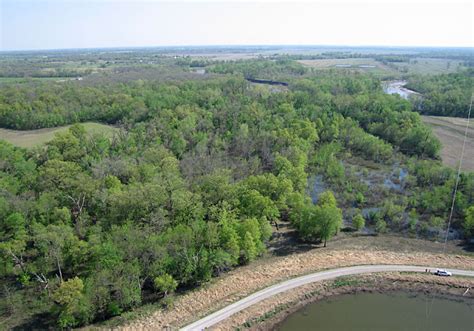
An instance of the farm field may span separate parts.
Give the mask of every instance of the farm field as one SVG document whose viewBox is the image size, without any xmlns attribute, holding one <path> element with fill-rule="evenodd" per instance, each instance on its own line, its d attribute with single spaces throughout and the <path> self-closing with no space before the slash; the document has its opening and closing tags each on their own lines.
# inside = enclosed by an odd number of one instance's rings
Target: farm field
<svg viewBox="0 0 474 331">
<path fill-rule="evenodd" d="M 451 167 L 457 167 L 461 153 L 467 120 L 463 118 L 444 117 L 432 116 L 422 116 L 423 122 L 431 126 L 435 134 L 441 141 L 442 145 L 441 156 L 444 164 Z M 471 123 L 468 133 L 462 168 L 463 171 L 474 171 L 474 128 Z"/>
<path fill-rule="evenodd" d="M 396 70 L 372 58 L 347 58 L 343 59 L 325 59 L 303 60 L 299 60 L 298 62 L 306 66 L 317 69 L 334 69 L 332 68 L 345 69 L 356 70 L 364 72 L 368 72 L 381 75 L 393 74 L 397 74 Z"/>
<path fill-rule="evenodd" d="M 450 59 L 438 58 L 413 58 L 408 62 L 394 63 L 393 66 L 400 69 L 403 72 L 410 74 L 442 74 L 455 72 L 463 68 L 462 63 L 458 61 Z"/>
<path fill-rule="evenodd" d="M 319 59 L 307 60 L 299 60 L 298 62 L 306 66 L 318 69 L 327 69 L 334 68 L 358 70 L 381 75 L 386 74 L 394 75 L 411 74 L 431 75 L 438 74 L 443 74 L 456 72 L 464 68 L 461 62 L 456 60 L 440 58 L 413 58 L 406 62 L 393 62 L 386 64 L 379 61 L 373 58 L 368 57 L 366 58 Z"/>
<path fill-rule="evenodd" d="M 297 61 L 310 67 L 321 68 L 329 68 L 334 67 L 338 65 L 350 65 L 353 67 L 357 67 L 360 65 L 368 65 L 372 66 L 381 67 L 383 64 L 379 62 L 372 58 L 349 58 L 339 59 L 336 58 L 332 59 L 323 59 L 301 60 Z"/>
<path fill-rule="evenodd" d="M 52 128 L 47 128 L 32 130 L 15 130 L 0 128 L 0 139 L 5 140 L 18 147 L 31 148 L 45 143 L 53 139 L 56 133 L 64 132 L 68 130 L 71 125 Z M 82 123 L 88 134 L 98 134 L 102 133 L 108 136 L 112 136 L 113 132 L 117 130 L 117 129 L 111 126 L 92 122 Z"/>
</svg>

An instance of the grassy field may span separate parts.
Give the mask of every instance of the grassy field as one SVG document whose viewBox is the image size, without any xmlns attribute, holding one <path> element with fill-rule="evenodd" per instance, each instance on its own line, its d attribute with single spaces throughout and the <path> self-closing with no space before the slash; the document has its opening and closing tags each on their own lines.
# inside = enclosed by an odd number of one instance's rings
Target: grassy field
<svg viewBox="0 0 474 331">
<path fill-rule="evenodd" d="M 0 128 L 0 138 L 9 142 L 16 146 L 29 148 L 43 144 L 53 139 L 56 133 L 67 131 L 70 125 L 67 126 L 24 131 L 20 130 L 13 130 Z M 92 122 L 85 123 L 81 123 L 89 134 L 102 133 L 108 136 L 112 136 L 117 129 L 111 126 Z"/>
<path fill-rule="evenodd" d="M 325 59 L 303 60 L 299 60 L 298 62 L 311 67 L 318 68 L 330 68 L 335 67 L 338 65 L 350 65 L 355 68 L 361 65 L 372 65 L 378 67 L 382 65 L 381 63 L 377 61 L 372 58 L 348 58 L 346 59 Z M 370 69 L 372 68 L 367 68 Z"/>
<path fill-rule="evenodd" d="M 409 63 L 401 62 L 403 63 L 394 63 L 393 66 L 402 70 L 402 71 L 406 70 L 406 73 L 411 74 L 443 74 L 448 73 L 455 72 L 461 68 L 461 62 L 455 60 L 436 58 L 415 58 L 411 59 Z"/>
<path fill-rule="evenodd" d="M 357 70 L 382 75 L 424 74 L 439 74 L 455 72 L 462 68 L 463 68 L 461 62 L 455 60 L 436 58 L 414 58 L 407 62 L 396 62 L 385 64 L 372 58 L 348 58 L 346 59 L 329 59 L 303 60 L 297 61 L 302 64 L 317 69 L 326 69 L 335 68 Z M 359 67 L 364 65 L 371 66 L 375 67 Z M 350 67 L 339 67 L 344 65 L 350 65 Z"/>
<path fill-rule="evenodd" d="M 372 58 L 349 58 L 345 59 L 326 59 L 304 60 L 297 61 L 306 66 L 308 66 L 317 69 L 329 69 L 333 68 L 351 70 L 355 70 L 377 74 L 385 75 L 388 74 L 399 74 L 395 69 L 390 67 Z M 359 67 L 361 66 L 369 66 L 367 67 Z M 349 65 L 351 67 L 344 67 Z"/>
<path fill-rule="evenodd" d="M 467 120 L 462 118 L 427 116 L 422 116 L 423 122 L 431 126 L 437 137 L 441 140 L 443 147 L 442 146 L 441 156 L 444 164 L 451 167 L 458 167 L 464 137 Z M 462 167 L 462 171 L 474 171 L 474 125 L 471 124 L 468 132 Z"/>
<path fill-rule="evenodd" d="M 19 77 L 0 77 L 0 85 L 5 84 L 19 84 L 26 83 L 34 81 L 56 81 L 60 79 L 62 78 L 54 77 L 43 77 L 45 78 L 29 77 L 25 78 Z"/>
</svg>

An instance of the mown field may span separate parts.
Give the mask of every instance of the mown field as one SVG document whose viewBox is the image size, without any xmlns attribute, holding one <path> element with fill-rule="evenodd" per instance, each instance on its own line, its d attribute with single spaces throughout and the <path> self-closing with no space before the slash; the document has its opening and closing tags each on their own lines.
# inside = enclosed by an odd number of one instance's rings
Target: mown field
<svg viewBox="0 0 474 331">
<path fill-rule="evenodd" d="M 441 140 L 442 144 L 441 156 L 444 164 L 451 167 L 458 167 L 465 133 L 467 119 L 450 117 L 426 116 L 422 116 L 423 122 L 431 126 L 436 136 Z M 474 171 L 474 128 L 471 123 L 468 131 L 466 144 L 462 166 L 462 171 Z"/>
<path fill-rule="evenodd" d="M 327 68 L 334 67 L 338 65 L 350 65 L 353 67 L 357 67 L 360 65 L 372 65 L 377 67 L 382 65 L 381 63 L 372 58 L 351 58 L 339 59 L 333 58 L 335 59 L 323 59 L 301 60 L 297 61 L 310 67 L 321 68 Z"/>
<path fill-rule="evenodd" d="M 317 69 L 330 69 L 332 68 L 357 70 L 367 72 L 378 74 L 393 74 L 397 72 L 396 70 L 372 58 L 349 58 L 345 59 L 325 59 L 303 60 L 297 61 L 306 66 Z M 339 67 L 342 66 L 346 66 L 346 65 L 351 67 Z M 367 67 L 359 67 L 361 66 L 369 66 Z"/>
<path fill-rule="evenodd" d="M 463 68 L 462 63 L 459 61 L 441 58 L 415 58 L 411 59 L 407 62 L 397 62 L 383 63 L 373 58 L 368 57 L 366 58 L 343 58 L 303 60 L 299 60 L 298 62 L 306 66 L 317 69 L 330 69 L 332 68 L 356 70 L 381 75 L 391 75 L 414 74 L 428 75 L 452 73 L 457 71 Z"/>
<path fill-rule="evenodd" d="M 407 62 L 395 63 L 394 66 L 409 74 L 443 74 L 455 72 L 463 68 L 462 63 L 458 61 L 450 59 L 440 58 L 415 58 Z"/>
<path fill-rule="evenodd" d="M 18 147 L 31 148 L 45 143 L 53 139 L 56 133 L 65 132 L 68 130 L 71 125 L 59 127 L 39 129 L 35 130 L 13 130 L 0 128 L 0 138 L 9 142 Z M 89 134 L 98 134 L 102 133 L 108 136 L 112 136 L 113 132 L 117 130 L 117 129 L 111 126 L 92 122 L 82 123 Z"/>
</svg>

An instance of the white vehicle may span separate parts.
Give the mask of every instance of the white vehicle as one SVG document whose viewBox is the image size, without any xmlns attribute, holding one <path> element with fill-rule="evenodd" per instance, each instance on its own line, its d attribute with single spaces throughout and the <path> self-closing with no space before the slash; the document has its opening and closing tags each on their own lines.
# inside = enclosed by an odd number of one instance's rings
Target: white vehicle
<svg viewBox="0 0 474 331">
<path fill-rule="evenodd" d="M 437 271 L 433 274 L 440 276 L 452 276 L 452 273 L 443 269 L 437 269 Z"/>
</svg>

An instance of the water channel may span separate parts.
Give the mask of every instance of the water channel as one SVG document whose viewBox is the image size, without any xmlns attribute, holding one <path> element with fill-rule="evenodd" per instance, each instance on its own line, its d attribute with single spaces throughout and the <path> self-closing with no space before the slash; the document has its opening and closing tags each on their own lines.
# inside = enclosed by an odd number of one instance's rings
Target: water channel
<svg viewBox="0 0 474 331">
<path fill-rule="evenodd" d="M 402 98 L 407 99 L 414 95 L 418 95 L 418 93 L 405 87 L 407 83 L 406 81 L 389 81 L 383 83 L 383 88 L 385 93 L 390 94 L 397 94 L 401 96 Z"/>
</svg>

